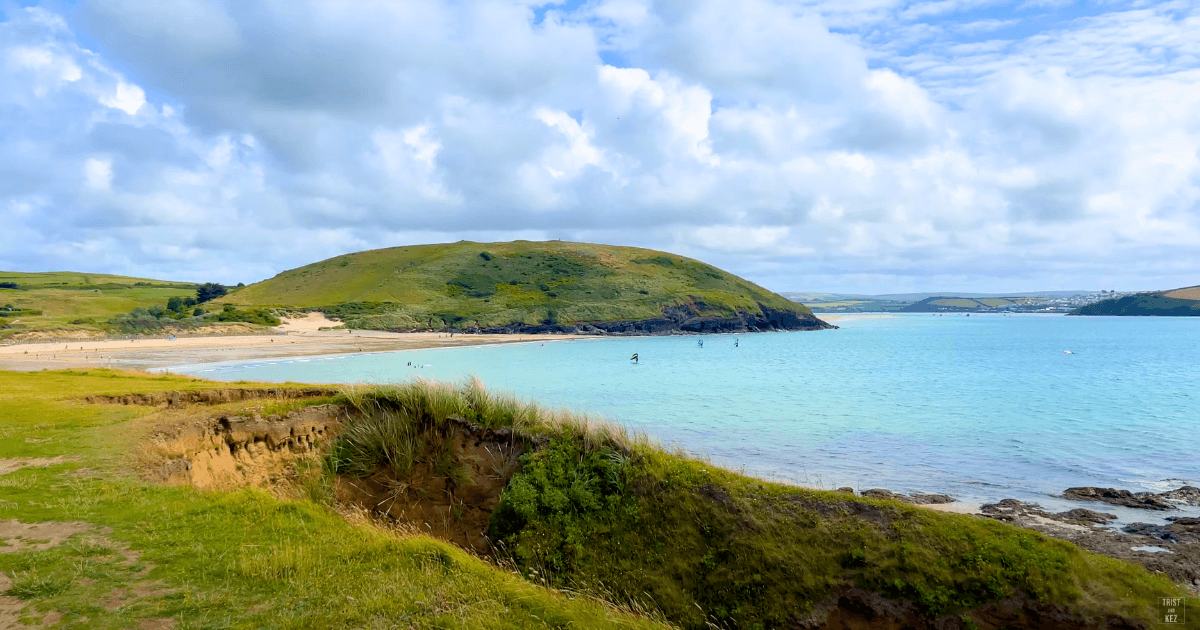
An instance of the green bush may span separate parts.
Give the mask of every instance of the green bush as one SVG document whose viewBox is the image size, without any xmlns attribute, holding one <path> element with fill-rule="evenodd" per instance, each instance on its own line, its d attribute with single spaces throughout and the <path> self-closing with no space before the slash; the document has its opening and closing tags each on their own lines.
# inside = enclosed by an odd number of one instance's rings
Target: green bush
<svg viewBox="0 0 1200 630">
<path fill-rule="evenodd" d="M 267 326 L 278 326 L 281 322 L 280 318 L 269 310 L 265 309 L 238 309 L 232 305 L 225 305 L 224 311 L 218 313 L 213 317 L 216 321 L 225 322 L 242 322 Z"/>
<path fill-rule="evenodd" d="M 626 459 L 610 448 L 586 451 L 577 439 L 555 439 L 548 447 L 522 455 L 522 471 L 511 479 L 489 523 L 489 536 L 511 552 L 520 567 L 528 571 L 533 569 L 543 576 L 564 576 L 579 569 L 585 546 L 594 535 L 611 530 L 612 521 L 636 513 L 636 505 L 622 500 Z"/>
</svg>

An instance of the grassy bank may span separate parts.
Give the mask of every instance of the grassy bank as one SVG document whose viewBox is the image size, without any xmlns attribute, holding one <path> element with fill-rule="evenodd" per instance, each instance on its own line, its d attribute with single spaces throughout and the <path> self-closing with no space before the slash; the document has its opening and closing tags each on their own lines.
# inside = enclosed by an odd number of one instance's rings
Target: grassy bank
<svg viewBox="0 0 1200 630">
<path fill-rule="evenodd" d="M 951 616 L 967 619 L 990 603 L 1026 597 L 1043 604 L 1057 604 L 1098 627 L 1109 614 L 1148 621 L 1159 596 L 1183 593 L 1170 582 L 1133 565 L 1081 551 L 1073 545 L 998 522 L 830 492 L 804 490 L 738 475 L 656 447 L 607 427 L 589 429 L 586 419 L 484 394 L 476 382 L 459 388 L 422 384 L 354 391 L 352 405 L 369 413 L 350 423 L 335 445 L 332 465 L 339 474 L 360 475 L 390 465 L 403 480 L 423 453 L 432 462 L 444 454 L 424 449 L 418 440 L 437 442 L 450 418 L 459 417 L 489 428 L 506 427 L 530 442 L 520 469 L 509 481 L 488 526 L 493 541 L 526 575 L 555 586 L 600 593 L 622 603 L 658 610 L 683 627 L 771 628 L 792 626 L 826 602 L 837 587 L 853 586 L 894 601 L 908 600 L 929 620 Z M 443 475 L 454 476 L 452 462 L 442 464 Z"/>
<path fill-rule="evenodd" d="M 1110 614 L 1148 622 L 1157 599 L 1183 591 L 1143 569 L 997 522 L 831 492 L 810 491 L 748 478 L 656 447 L 652 442 L 588 418 L 485 392 L 478 382 L 351 388 L 332 398 L 260 400 L 162 408 L 84 403 L 81 396 L 230 387 L 194 379 L 94 370 L 82 372 L 0 373 L 0 465 L 24 467 L 0 476 L 0 517 L 42 529 L 4 536 L 16 552 L 0 554 L 0 571 L 22 620 L 58 627 L 120 628 L 172 623 L 178 628 L 593 627 L 778 628 L 818 622 L 843 604 L 837 595 L 851 588 L 949 627 L 988 627 L 989 602 L 1018 602 L 1018 627 L 1036 627 L 1037 614 L 1055 611 L 1100 628 Z M 254 488 L 209 492 L 143 482 L 137 473 L 144 443 L 158 424 L 188 425 L 201 416 L 287 413 L 322 402 L 344 410 L 344 427 L 316 460 L 298 460 L 272 492 Z M 375 526 L 338 500 L 342 481 L 388 479 L 393 500 L 407 490 L 417 502 L 427 485 L 435 477 L 453 506 L 473 502 L 495 507 L 481 526 L 498 549 L 487 561 L 435 539 Z M 495 445 L 511 445 L 516 460 L 489 498 L 474 491 L 480 468 L 470 457 Z"/>
<path fill-rule="evenodd" d="M 23 621 L 61 628 L 328 628 L 659 627 L 654 622 L 624 614 L 591 599 L 552 592 L 447 545 L 421 536 L 402 536 L 373 526 L 351 523 L 325 505 L 306 500 L 282 500 L 260 488 L 210 493 L 182 487 L 164 487 L 139 480 L 131 466 L 139 444 L 166 412 L 148 407 L 85 404 L 82 395 L 208 389 L 217 384 L 198 380 L 94 370 L 84 372 L 0 373 L 0 462 L 45 458 L 0 477 L 0 518 L 51 528 L 78 522 L 62 543 L 43 550 L 26 549 L 0 554 L 0 573 L 8 577 L 7 595 Z M 54 532 L 44 529 L 25 533 L 24 544 L 41 547 Z M 237 405 L 220 407 L 231 414 Z M 23 541 L 9 537 L 10 547 Z"/>
</svg>

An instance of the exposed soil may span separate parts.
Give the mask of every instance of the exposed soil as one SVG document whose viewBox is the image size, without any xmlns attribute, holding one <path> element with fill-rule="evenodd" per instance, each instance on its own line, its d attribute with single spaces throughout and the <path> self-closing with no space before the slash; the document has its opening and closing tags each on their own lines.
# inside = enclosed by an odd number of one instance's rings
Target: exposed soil
<svg viewBox="0 0 1200 630">
<path fill-rule="evenodd" d="M 426 446 L 409 474 L 403 475 L 383 466 L 364 479 L 341 477 L 334 482 L 338 500 L 481 553 L 490 551 L 486 528 L 504 487 L 519 467 L 519 456 L 525 452 L 527 440 L 516 438 L 509 429 L 488 429 L 454 418 L 442 429 L 427 428 L 421 438 Z M 245 485 L 269 485 L 284 473 L 288 462 L 315 455 L 339 430 L 347 412 L 337 405 L 319 405 L 272 417 L 233 415 L 217 415 L 179 422 L 156 430 L 144 448 L 145 478 L 162 483 L 213 489 Z M 232 389 L 107 397 L 103 402 L 150 405 L 193 403 L 215 403 L 260 398 L 267 392 L 305 398 L 328 393 L 324 390 L 270 390 Z M 447 449 L 464 474 L 456 481 L 434 470 L 435 449 Z"/>
<path fill-rule="evenodd" d="M 63 463 L 69 460 L 61 456 L 50 458 L 10 458 L 0 459 L 0 476 L 11 473 L 26 467 L 43 467 Z"/>
<path fill-rule="evenodd" d="M 23 523 L 17 520 L 0 521 L 0 553 L 12 553 L 24 551 L 43 551 L 58 546 L 72 536 L 89 530 L 92 526 L 83 522 L 59 522 Z"/>
<path fill-rule="evenodd" d="M 211 390 L 158 392 L 143 394 L 130 394 L 106 396 L 102 395 L 84 397 L 85 402 L 96 404 L 110 404 L 152 406 L 175 406 L 183 404 L 201 404 L 212 405 L 250 400 L 270 399 L 287 400 L 325 397 L 335 395 L 338 390 L 326 388 L 227 388 Z"/>
<path fill-rule="evenodd" d="M 42 551 L 58 546 L 74 535 L 93 529 L 90 524 L 83 522 L 59 522 L 23 523 L 15 519 L 0 521 L 0 553 L 11 553 L 23 551 Z M 19 620 L 22 611 L 28 603 L 18 598 L 6 594 L 13 586 L 11 578 L 7 573 L 0 573 L 0 630 L 27 628 Z M 43 618 L 55 622 L 62 616 L 55 617 L 58 613 L 50 612 Z"/>
<path fill-rule="evenodd" d="M 321 444 L 330 438 L 340 428 L 341 406 L 319 405 L 272 417 L 225 415 L 202 418 L 155 431 L 145 451 L 148 465 L 144 475 L 148 479 L 172 485 L 193 485 L 203 488 L 219 488 L 252 484 L 268 484 L 280 473 L 286 462 L 315 454 Z"/>
<path fill-rule="evenodd" d="M 426 430 L 423 442 L 427 445 L 410 474 L 403 475 L 383 466 L 365 479 L 339 478 L 336 487 L 339 500 L 357 505 L 479 553 L 491 552 L 491 547 L 486 535 L 490 518 L 508 481 L 519 468 L 519 457 L 526 451 L 526 441 L 515 437 L 509 429 L 487 429 L 463 420 L 451 419 L 444 431 Z M 465 474 L 458 482 L 434 471 L 430 463 L 434 460 L 433 449 L 448 447 Z"/>
</svg>

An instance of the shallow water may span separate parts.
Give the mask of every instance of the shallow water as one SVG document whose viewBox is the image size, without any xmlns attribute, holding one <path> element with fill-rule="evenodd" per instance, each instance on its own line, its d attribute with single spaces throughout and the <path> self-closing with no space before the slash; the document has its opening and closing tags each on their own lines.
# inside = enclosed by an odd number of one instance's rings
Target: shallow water
<svg viewBox="0 0 1200 630">
<path fill-rule="evenodd" d="M 1035 501 L 1052 510 L 1069 504 L 1050 497 L 1072 486 L 1095 485 L 1159 491 L 1200 482 L 1200 418 L 1200 318 L 1086 318 L 1051 316 L 908 315 L 844 320 L 835 331 L 704 336 L 702 349 L 694 336 L 620 338 L 396 352 L 186 366 L 171 369 L 218 380 L 338 382 L 386 382 L 418 377 L 454 380 L 476 373 L 491 388 L 512 390 L 518 395 L 611 418 L 725 465 L 771 478 L 824 487 L 887 488 L 901 492 L 943 492 L 972 503 L 1011 497 Z M 1103 507 L 1127 520 L 1128 510 Z"/>
</svg>

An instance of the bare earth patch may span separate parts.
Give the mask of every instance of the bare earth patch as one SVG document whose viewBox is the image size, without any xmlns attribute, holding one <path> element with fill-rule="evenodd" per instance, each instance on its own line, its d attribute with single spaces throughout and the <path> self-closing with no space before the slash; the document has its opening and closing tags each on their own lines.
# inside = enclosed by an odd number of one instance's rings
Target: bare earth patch
<svg viewBox="0 0 1200 630">
<path fill-rule="evenodd" d="M 26 604 L 18 598 L 6 595 L 0 595 L 0 630 L 10 630 L 24 627 L 19 621 L 19 614 Z M 6 575 L 0 572 L 0 593 L 8 592 L 12 587 L 11 579 Z"/>
<path fill-rule="evenodd" d="M 36 551 L 43 551 L 58 546 L 72 536 L 89 530 L 92 526 L 84 522 L 59 522 L 23 523 L 14 519 L 0 522 L 0 537 L 3 541 L 3 546 L 0 546 L 0 553 L 10 553 L 29 550 Z"/>
<path fill-rule="evenodd" d="M 0 476 L 14 472 L 25 467 L 43 467 L 63 463 L 69 460 L 61 456 L 51 458 L 12 458 L 0 459 Z"/>
</svg>

